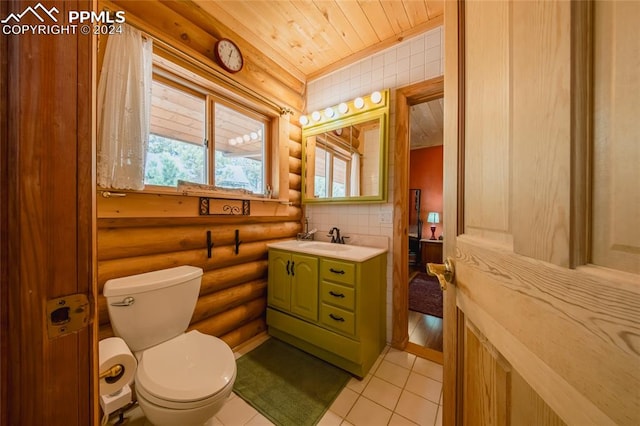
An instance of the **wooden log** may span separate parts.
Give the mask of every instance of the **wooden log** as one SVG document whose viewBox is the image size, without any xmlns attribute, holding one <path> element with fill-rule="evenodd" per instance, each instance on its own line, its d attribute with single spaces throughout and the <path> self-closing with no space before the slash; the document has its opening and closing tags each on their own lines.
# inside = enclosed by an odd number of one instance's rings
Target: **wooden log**
<svg viewBox="0 0 640 426">
<path fill-rule="evenodd" d="M 235 248 L 231 246 L 215 247 L 212 251 L 212 257 L 207 259 L 207 250 L 189 250 L 178 252 L 135 257 L 102 261 L 98 261 L 98 289 L 100 294 L 105 282 L 110 279 L 179 266 L 184 265 L 200 266 L 204 271 L 266 259 L 267 255 L 267 244 L 275 240 L 267 240 L 258 242 L 242 243 L 239 248 L 239 254 L 235 255 Z"/>
<path fill-rule="evenodd" d="M 260 317 L 232 331 L 221 336 L 220 339 L 224 341 L 233 349 L 234 349 L 256 336 L 266 331 L 267 327 L 265 319 Z"/>
<path fill-rule="evenodd" d="M 235 230 L 239 230 L 242 241 L 251 242 L 269 239 L 282 238 L 294 235 L 299 231 L 299 223 L 291 221 L 282 223 L 246 224 L 231 226 L 211 226 L 203 225 L 148 227 L 142 228 L 102 228 L 98 230 L 98 260 L 105 260 L 138 256 L 153 254 L 174 252 L 206 248 L 207 238 L 206 240 L 207 231 L 211 231 L 211 236 L 214 247 L 234 244 L 235 238 Z"/>
<path fill-rule="evenodd" d="M 266 298 L 260 298 L 245 304 L 211 317 L 199 322 L 190 325 L 188 329 L 191 330 L 196 329 L 203 333 L 219 337 L 227 333 L 264 315 L 266 307 Z"/>
<path fill-rule="evenodd" d="M 266 277 L 268 264 L 268 260 L 261 260 L 253 262 L 245 263 L 228 267 L 216 269 L 211 271 L 207 271 L 203 274 L 200 291 L 200 296 L 202 296 L 244 283 Z"/>
<path fill-rule="evenodd" d="M 267 279 L 261 279 L 252 281 L 216 292 L 200 297 L 197 302 L 191 321 L 193 323 L 202 321 L 207 318 L 251 301 L 258 298 L 266 299 Z"/>
<path fill-rule="evenodd" d="M 302 166 L 302 161 L 299 159 L 293 157 L 289 157 L 289 172 L 292 173 L 299 175 L 301 174 Z"/>
<path fill-rule="evenodd" d="M 302 146 L 299 142 L 291 141 L 290 139 L 289 144 L 289 153 L 290 157 L 292 157 L 300 159 L 302 158 Z"/>
<path fill-rule="evenodd" d="M 223 290 L 246 283 L 258 280 L 264 280 L 267 274 L 267 260 L 259 260 L 261 261 L 251 262 L 205 272 L 203 275 L 200 291 L 200 298 L 205 295 Z M 108 309 L 106 299 L 101 292 L 98 296 L 98 318 L 100 326 L 109 323 Z"/>
<path fill-rule="evenodd" d="M 297 121 L 298 120 L 290 120 L 289 133 L 291 141 L 293 141 L 299 145 L 301 144 L 302 138 L 302 130 Z"/>
<path fill-rule="evenodd" d="M 295 205 L 300 205 L 301 203 L 301 191 L 294 190 L 290 190 L 289 193 L 289 198 L 292 204 L 293 203 Z"/>
<path fill-rule="evenodd" d="M 289 188 L 291 189 L 300 190 L 301 188 L 301 177 L 299 174 L 289 173 Z"/>
</svg>

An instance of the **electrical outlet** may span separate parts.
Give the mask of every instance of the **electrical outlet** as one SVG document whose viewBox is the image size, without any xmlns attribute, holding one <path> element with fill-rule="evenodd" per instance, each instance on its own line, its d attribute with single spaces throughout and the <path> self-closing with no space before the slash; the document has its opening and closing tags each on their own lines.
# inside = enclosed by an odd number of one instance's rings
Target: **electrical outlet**
<svg viewBox="0 0 640 426">
<path fill-rule="evenodd" d="M 379 223 L 382 224 L 391 224 L 392 222 L 392 213 L 390 212 L 380 212 L 379 215 Z"/>
</svg>

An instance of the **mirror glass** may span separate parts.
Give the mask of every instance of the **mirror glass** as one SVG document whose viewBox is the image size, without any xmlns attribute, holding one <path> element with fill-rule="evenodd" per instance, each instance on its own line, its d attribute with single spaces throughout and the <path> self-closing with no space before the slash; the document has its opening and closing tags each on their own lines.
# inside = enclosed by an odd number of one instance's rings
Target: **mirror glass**
<svg viewBox="0 0 640 426">
<path fill-rule="evenodd" d="M 345 203 L 368 202 L 386 202 L 386 183 L 388 110 L 385 96 L 384 105 L 374 104 L 357 112 L 350 115 L 346 114 L 334 120 L 326 120 L 318 125 L 305 127 L 302 135 L 303 159 L 303 188 L 302 201 L 306 203 L 341 202 Z"/>
</svg>

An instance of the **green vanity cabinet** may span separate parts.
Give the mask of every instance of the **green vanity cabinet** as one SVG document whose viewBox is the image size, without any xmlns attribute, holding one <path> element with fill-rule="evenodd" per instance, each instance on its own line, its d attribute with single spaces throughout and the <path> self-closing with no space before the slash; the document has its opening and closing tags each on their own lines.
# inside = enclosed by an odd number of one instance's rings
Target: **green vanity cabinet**
<svg viewBox="0 0 640 426">
<path fill-rule="evenodd" d="M 318 319 L 318 257 L 277 250 L 269 250 L 269 259 L 268 276 L 269 288 L 267 300 L 269 305 L 303 318 L 315 321 Z"/>
<path fill-rule="evenodd" d="M 270 335 L 285 341 L 346 370 L 359 377 L 365 376 L 385 346 L 386 340 L 386 253 L 380 254 L 362 261 L 354 261 L 269 248 L 267 323 Z M 289 273 L 295 261 L 294 274 Z"/>
</svg>

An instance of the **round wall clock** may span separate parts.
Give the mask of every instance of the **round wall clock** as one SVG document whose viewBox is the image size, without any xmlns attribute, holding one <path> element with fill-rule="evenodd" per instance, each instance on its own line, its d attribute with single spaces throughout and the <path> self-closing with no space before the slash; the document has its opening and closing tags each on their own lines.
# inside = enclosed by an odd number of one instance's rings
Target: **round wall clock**
<svg viewBox="0 0 640 426">
<path fill-rule="evenodd" d="M 243 57 L 241 52 L 237 45 L 232 41 L 226 38 L 222 38 L 216 42 L 215 49 L 215 58 L 218 64 L 227 71 L 231 73 L 236 73 L 242 69 L 243 65 Z"/>
</svg>

